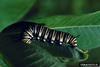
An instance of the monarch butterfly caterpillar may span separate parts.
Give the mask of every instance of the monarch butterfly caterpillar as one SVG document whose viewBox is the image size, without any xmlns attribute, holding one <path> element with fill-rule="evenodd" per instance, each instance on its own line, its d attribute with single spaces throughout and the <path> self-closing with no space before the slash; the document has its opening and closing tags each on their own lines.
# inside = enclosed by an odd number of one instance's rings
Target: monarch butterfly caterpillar
<svg viewBox="0 0 100 67">
<path fill-rule="evenodd" d="M 64 46 L 64 45 L 69 44 L 74 47 L 78 46 L 77 45 L 77 42 L 76 37 L 75 37 L 69 33 L 67 33 L 59 31 L 54 30 L 44 26 L 37 24 L 33 25 L 35 26 L 29 26 L 29 28 L 25 30 L 24 35 L 22 40 L 26 43 L 29 44 L 32 42 L 32 39 L 40 40 L 44 42 L 47 42 L 51 44 L 56 44 Z"/>
<path fill-rule="evenodd" d="M 43 25 L 39 24 L 33 23 L 33 25 L 29 25 L 27 29 L 26 28 L 24 32 L 23 35 L 24 33 L 22 41 L 27 44 L 29 44 L 33 41 L 31 40 L 35 40 L 33 39 L 37 40 L 49 43 L 50 44 L 54 44 L 62 46 L 64 46 L 68 45 L 74 48 L 78 51 L 85 54 L 86 56 L 87 54 L 87 50 L 86 52 L 82 50 L 77 47 L 77 41 L 76 37 L 67 32 L 58 31 L 53 29 L 51 29 Z"/>
</svg>

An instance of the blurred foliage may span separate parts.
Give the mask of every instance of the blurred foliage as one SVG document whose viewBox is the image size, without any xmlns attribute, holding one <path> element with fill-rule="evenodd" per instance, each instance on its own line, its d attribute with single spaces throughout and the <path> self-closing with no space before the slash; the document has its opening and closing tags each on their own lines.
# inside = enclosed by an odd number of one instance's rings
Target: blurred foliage
<svg viewBox="0 0 100 67">
<path fill-rule="evenodd" d="M 86 61 L 80 63 L 100 63 L 100 53 L 99 55 L 100 48 L 99 44 L 100 40 L 100 30 L 99 32 L 100 26 L 100 4 L 100 0 L 13 0 L 0 0 L 0 31 L 1 31 L 14 23 L 17 23 L 17 21 L 31 21 L 39 23 L 44 23 L 50 28 L 66 32 L 69 32 L 75 36 L 80 35 L 80 36 L 78 39 L 78 43 L 80 48 L 89 50 L 89 59 Z M 68 52 L 66 54 L 66 51 L 68 51 L 68 47 L 66 50 L 66 47 L 62 48 L 63 47 L 52 47 L 46 44 L 38 42 L 34 43 L 31 44 L 30 47 L 26 47 L 22 48 L 22 42 L 21 45 L 18 41 L 18 43 L 14 42 L 14 39 L 10 37 L 14 36 L 17 37 L 16 33 L 18 33 L 19 32 L 15 32 L 20 30 L 20 27 L 13 27 L 7 30 L 9 32 L 5 32 L 7 34 L 10 34 L 12 35 L 11 36 L 4 36 L 4 33 L 2 33 L 0 35 L 0 51 L 2 52 L 0 55 L 0 67 L 9 67 L 10 65 L 10 63 L 13 65 L 18 65 L 15 63 L 18 63 L 20 61 L 25 61 L 24 63 L 22 62 L 20 63 L 27 65 L 33 65 L 37 67 L 50 67 L 48 66 L 55 67 L 66 67 L 64 66 L 73 67 L 78 67 L 79 63 L 79 62 L 75 63 L 71 61 L 72 62 L 68 62 L 68 61 L 72 55 L 68 56 L 70 51 Z M 67 62 L 65 63 L 61 62 L 59 59 L 59 57 L 64 57 Z M 32 53 L 32 57 L 28 57 L 31 59 L 27 59 L 27 54 L 31 55 Z M 15 34 L 11 34 L 11 31 L 13 31 Z M 24 52 L 25 50 L 29 50 L 28 52 Z M 47 45 L 49 46 L 41 46 L 43 45 Z M 33 54 L 35 53 L 36 55 L 34 56 Z M 27 60 L 23 59 L 26 58 Z M 11 62 L 11 61 L 13 61 L 15 62 Z M 63 52 L 60 52 L 61 51 Z M 75 58 L 74 59 L 75 61 Z"/>
<path fill-rule="evenodd" d="M 11 64 L 7 61 L 5 56 L 0 52 L 0 67 L 11 67 Z"/>
<path fill-rule="evenodd" d="M 5 27 L 14 23 L 15 22 L 16 22 L 22 18 L 23 18 L 23 17 L 31 8 L 35 2 L 35 0 L 25 0 L 27 1 L 23 0 L 9 0 L 11 1 L 5 0 L 0 0 L 0 31 L 4 29 Z"/>
<path fill-rule="evenodd" d="M 99 11 L 100 7 L 99 2 L 100 4 L 100 0 L 38 0 L 37 3 L 33 6 L 33 10 L 32 8 L 29 13 L 26 15 L 25 19 L 26 21 L 26 19 L 31 17 L 32 14 L 34 18 L 39 18 L 48 16 L 57 15 L 80 15 L 89 13 L 97 11 Z"/>
</svg>

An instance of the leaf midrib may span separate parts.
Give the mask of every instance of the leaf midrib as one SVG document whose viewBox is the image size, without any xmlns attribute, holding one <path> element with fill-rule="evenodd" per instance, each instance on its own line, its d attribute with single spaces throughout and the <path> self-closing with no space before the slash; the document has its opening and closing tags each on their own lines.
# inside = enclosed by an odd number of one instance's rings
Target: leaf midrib
<svg viewBox="0 0 100 67">
<path fill-rule="evenodd" d="M 58 27 L 51 27 L 51 29 L 59 29 L 72 28 L 84 28 L 88 27 L 86 28 L 95 27 L 100 27 L 100 25 L 83 25 L 81 26 L 70 26 Z"/>
</svg>

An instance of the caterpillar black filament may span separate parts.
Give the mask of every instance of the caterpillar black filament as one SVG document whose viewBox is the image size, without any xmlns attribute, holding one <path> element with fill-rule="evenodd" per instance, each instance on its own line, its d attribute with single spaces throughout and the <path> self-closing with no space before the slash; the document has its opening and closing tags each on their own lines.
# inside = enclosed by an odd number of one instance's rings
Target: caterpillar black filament
<svg viewBox="0 0 100 67">
<path fill-rule="evenodd" d="M 30 44 L 31 43 L 33 39 L 39 40 L 44 42 L 48 42 L 50 44 L 55 44 L 64 46 L 65 45 L 70 44 L 70 46 L 75 47 L 77 46 L 77 42 L 76 37 L 72 35 L 69 33 L 67 33 L 59 31 L 54 30 L 39 24 L 34 24 L 33 22 L 33 25 L 28 27 L 24 32 L 24 35 L 22 41 L 23 41 L 28 44 Z"/>
</svg>

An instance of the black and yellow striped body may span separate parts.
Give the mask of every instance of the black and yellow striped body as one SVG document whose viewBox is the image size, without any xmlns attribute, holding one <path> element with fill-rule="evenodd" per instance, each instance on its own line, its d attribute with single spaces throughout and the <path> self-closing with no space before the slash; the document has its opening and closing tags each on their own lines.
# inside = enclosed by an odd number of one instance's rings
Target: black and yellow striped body
<svg viewBox="0 0 100 67">
<path fill-rule="evenodd" d="M 68 33 L 63 32 L 48 28 L 48 27 L 43 26 L 39 24 L 34 24 L 30 26 L 24 31 L 24 35 L 22 40 L 26 43 L 29 44 L 32 42 L 32 39 L 41 40 L 39 41 L 47 42 L 51 44 L 55 44 L 65 46 L 63 45 L 69 44 L 74 47 L 77 46 L 77 42 L 76 37 L 75 37 L 72 35 Z"/>
</svg>

